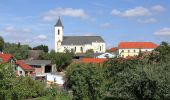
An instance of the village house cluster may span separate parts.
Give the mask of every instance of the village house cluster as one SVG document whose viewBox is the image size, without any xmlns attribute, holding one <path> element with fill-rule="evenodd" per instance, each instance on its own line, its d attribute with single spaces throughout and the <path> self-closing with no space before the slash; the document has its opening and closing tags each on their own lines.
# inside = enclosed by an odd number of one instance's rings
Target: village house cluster
<svg viewBox="0 0 170 100">
<path fill-rule="evenodd" d="M 76 54 L 73 60 L 73 63 L 102 63 L 108 60 L 108 58 L 120 57 L 125 58 L 133 56 L 138 56 L 140 53 L 145 52 L 150 52 L 156 48 L 157 44 L 150 42 L 120 42 L 117 47 L 109 48 L 111 49 L 106 50 L 106 44 L 104 40 L 101 36 L 64 36 L 64 27 L 60 19 L 61 18 L 59 18 L 55 26 L 55 51 L 58 52 L 66 52 L 66 50 L 72 51 Z M 45 80 L 48 82 L 55 82 L 60 85 L 64 84 L 63 74 L 57 73 L 56 66 L 54 63 L 53 65 L 51 60 L 39 60 L 31 58 L 32 59 L 22 60 L 17 60 L 13 55 L 0 53 L 0 63 L 10 63 L 13 65 L 17 75 L 20 76 L 29 76 L 33 78 L 34 79 Z M 94 51 L 95 52 L 89 56 L 91 57 L 86 57 L 85 52 L 90 49 Z M 30 52 L 34 53 L 33 56 L 37 55 L 39 51 L 37 50 L 30 50 Z"/>
</svg>

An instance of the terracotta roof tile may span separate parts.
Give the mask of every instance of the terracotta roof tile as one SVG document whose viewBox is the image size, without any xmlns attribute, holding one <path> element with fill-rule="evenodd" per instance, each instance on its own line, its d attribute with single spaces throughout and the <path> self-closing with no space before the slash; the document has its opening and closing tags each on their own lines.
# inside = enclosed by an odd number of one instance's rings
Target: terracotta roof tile
<svg viewBox="0 0 170 100">
<path fill-rule="evenodd" d="M 0 58 L 2 58 L 3 62 L 7 62 L 13 57 L 12 54 L 0 54 Z"/>
<path fill-rule="evenodd" d="M 106 51 L 113 52 L 114 52 L 118 50 L 118 47 L 114 47 L 109 49 Z"/>
<path fill-rule="evenodd" d="M 26 70 L 35 70 L 33 68 L 25 63 L 21 60 L 19 60 L 15 63 L 18 65 L 23 69 Z"/>
<path fill-rule="evenodd" d="M 104 58 L 83 58 L 82 61 L 84 63 L 102 63 L 108 60 Z"/>
<path fill-rule="evenodd" d="M 145 49 L 153 49 L 157 47 L 158 45 L 152 42 L 121 42 L 118 46 L 119 49 L 134 48 L 138 48 Z"/>
</svg>

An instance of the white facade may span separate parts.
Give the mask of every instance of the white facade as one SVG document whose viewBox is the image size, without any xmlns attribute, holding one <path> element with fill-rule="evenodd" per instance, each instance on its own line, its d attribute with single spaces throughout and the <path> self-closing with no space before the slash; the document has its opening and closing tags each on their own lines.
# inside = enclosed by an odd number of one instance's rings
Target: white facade
<svg viewBox="0 0 170 100">
<path fill-rule="evenodd" d="M 136 49 L 138 48 L 132 48 L 134 49 L 130 48 L 128 49 L 120 49 L 118 50 L 119 54 L 120 57 L 124 57 L 124 58 L 128 56 L 135 56 L 139 55 L 140 52 L 149 52 L 155 49 L 138 49 L 140 48 Z"/>
<path fill-rule="evenodd" d="M 67 50 L 72 51 L 76 53 L 85 53 L 87 50 L 92 49 L 93 49 L 95 53 L 104 53 L 106 50 L 106 46 L 104 42 L 98 42 L 98 41 L 90 43 L 91 44 L 77 45 L 72 45 L 74 44 L 70 45 L 62 45 L 63 38 L 64 34 L 63 26 L 61 25 L 56 25 L 55 28 L 55 51 L 58 52 L 65 52 Z"/>
<path fill-rule="evenodd" d="M 63 40 L 63 35 L 64 31 L 63 33 L 63 27 L 62 26 L 59 26 L 55 27 L 55 51 L 58 52 L 59 52 L 59 50 L 61 47 L 61 43 Z"/>
</svg>

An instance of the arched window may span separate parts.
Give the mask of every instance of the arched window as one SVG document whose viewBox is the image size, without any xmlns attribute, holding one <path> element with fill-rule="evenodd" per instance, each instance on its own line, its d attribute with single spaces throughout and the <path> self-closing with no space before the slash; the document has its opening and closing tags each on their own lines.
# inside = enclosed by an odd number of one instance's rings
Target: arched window
<svg viewBox="0 0 170 100">
<path fill-rule="evenodd" d="M 80 47 L 80 51 L 83 52 L 83 47 Z"/>
<path fill-rule="evenodd" d="M 75 48 L 75 53 L 76 51 L 76 46 Z"/>
<path fill-rule="evenodd" d="M 60 35 L 60 30 L 58 28 L 58 35 Z"/>
<path fill-rule="evenodd" d="M 100 51 L 102 51 L 102 47 L 100 45 Z"/>
</svg>

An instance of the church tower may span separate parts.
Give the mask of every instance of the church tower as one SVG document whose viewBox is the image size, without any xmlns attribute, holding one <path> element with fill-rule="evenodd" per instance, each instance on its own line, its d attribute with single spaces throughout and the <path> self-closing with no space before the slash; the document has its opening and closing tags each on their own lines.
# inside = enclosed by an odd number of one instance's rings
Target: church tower
<svg viewBox="0 0 170 100">
<path fill-rule="evenodd" d="M 60 16 L 56 24 L 55 25 L 55 50 L 56 52 L 60 52 L 61 48 L 61 42 L 63 41 L 63 37 L 64 31 L 63 33 L 64 26 L 63 26 L 61 21 L 60 18 Z"/>
</svg>

